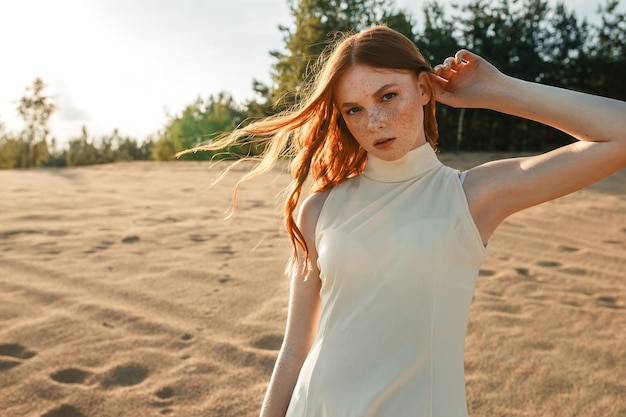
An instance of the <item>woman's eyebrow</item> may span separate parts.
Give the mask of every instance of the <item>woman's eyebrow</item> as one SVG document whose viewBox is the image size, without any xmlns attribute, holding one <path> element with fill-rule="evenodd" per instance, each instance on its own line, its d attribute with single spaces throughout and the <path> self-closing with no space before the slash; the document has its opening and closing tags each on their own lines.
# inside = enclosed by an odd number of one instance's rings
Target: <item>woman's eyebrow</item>
<svg viewBox="0 0 626 417">
<path fill-rule="evenodd" d="M 379 95 L 388 88 L 397 86 L 399 84 L 393 83 L 389 83 L 384 85 L 375 91 L 371 96 L 375 97 Z M 352 107 L 357 106 L 357 103 L 351 102 L 344 102 L 341 106 L 341 108 Z"/>
</svg>

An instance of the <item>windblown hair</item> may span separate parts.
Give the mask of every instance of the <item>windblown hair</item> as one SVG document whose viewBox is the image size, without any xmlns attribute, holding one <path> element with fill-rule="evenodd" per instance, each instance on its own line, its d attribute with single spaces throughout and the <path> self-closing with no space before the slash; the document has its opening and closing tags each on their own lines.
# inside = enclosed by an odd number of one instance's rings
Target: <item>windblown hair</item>
<svg viewBox="0 0 626 417">
<path fill-rule="evenodd" d="M 377 68 L 414 71 L 418 75 L 425 70 L 432 73 L 432 69 L 413 42 L 403 35 L 387 27 L 379 25 L 359 33 L 342 35 L 322 53 L 314 68 L 313 76 L 305 85 L 300 103 L 291 109 L 241 127 L 213 142 L 187 151 L 210 150 L 222 149 L 233 144 L 241 138 L 252 138 L 267 142 L 264 153 L 259 157 L 261 162 L 241 179 L 234 192 L 236 200 L 237 188 L 243 181 L 269 171 L 278 159 L 285 156 L 293 158 L 291 164 L 292 182 L 289 187 L 284 209 L 286 226 L 293 248 L 292 267 L 296 265 L 299 249 L 304 253 L 306 264 L 310 266 L 309 250 L 302 234 L 297 226 L 294 214 L 299 202 L 303 186 L 309 175 L 312 181 L 311 192 L 317 192 L 327 190 L 362 172 L 366 161 L 366 154 L 348 129 L 339 110 L 335 104 L 334 93 L 337 82 L 350 68 L 358 64 Z M 435 96 L 431 93 L 431 99 L 424 107 L 424 127 L 426 140 L 436 149 L 438 133 L 435 111 Z"/>
</svg>

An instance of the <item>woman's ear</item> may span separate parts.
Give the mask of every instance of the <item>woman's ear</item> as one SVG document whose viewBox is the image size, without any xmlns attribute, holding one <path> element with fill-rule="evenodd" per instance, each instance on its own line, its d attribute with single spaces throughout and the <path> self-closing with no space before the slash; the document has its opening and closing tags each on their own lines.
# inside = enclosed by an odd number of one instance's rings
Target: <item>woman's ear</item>
<svg viewBox="0 0 626 417">
<path fill-rule="evenodd" d="M 430 79 L 429 75 L 427 71 L 423 71 L 418 74 L 417 86 L 422 105 L 426 105 L 430 101 L 433 96 L 434 92 L 434 88 Z"/>
</svg>

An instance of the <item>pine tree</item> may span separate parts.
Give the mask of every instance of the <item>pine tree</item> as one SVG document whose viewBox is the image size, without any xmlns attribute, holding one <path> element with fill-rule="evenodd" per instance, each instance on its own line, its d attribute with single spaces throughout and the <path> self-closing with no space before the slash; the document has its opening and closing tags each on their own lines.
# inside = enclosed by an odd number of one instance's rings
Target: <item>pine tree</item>
<svg viewBox="0 0 626 417">
<path fill-rule="evenodd" d="M 23 150 L 20 156 L 20 161 L 15 166 L 27 168 L 40 166 L 48 160 L 48 138 L 50 134 L 48 126 L 48 122 L 56 107 L 49 97 L 42 93 L 46 86 L 40 78 L 36 78 L 31 87 L 27 87 L 24 95 L 20 100 L 18 108 L 18 113 L 25 123 L 25 127 L 19 138 L 22 142 Z"/>
<path fill-rule="evenodd" d="M 336 32 L 356 32 L 378 23 L 386 24 L 414 40 L 413 24 L 408 15 L 396 9 L 391 0 L 289 0 L 289 8 L 294 19 L 293 26 L 280 26 L 285 44 L 283 51 L 274 51 L 270 53 L 277 60 L 273 66 L 272 75 L 273 85 L 269 87 L 258 82 L 254 84 L 255 90 L 269 102 L 259 107 L 267 109 L 270 102 L 274 111 L 280 111 L 293 105 L 310 70 L 311 65 L 333 39 Z"/>
</svg>

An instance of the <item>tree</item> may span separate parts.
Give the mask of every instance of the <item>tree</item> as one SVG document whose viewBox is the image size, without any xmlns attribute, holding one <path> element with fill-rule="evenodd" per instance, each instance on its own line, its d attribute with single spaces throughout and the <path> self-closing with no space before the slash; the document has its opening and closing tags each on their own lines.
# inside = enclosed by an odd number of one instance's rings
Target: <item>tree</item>
<svg viewBox="0 0 626 417">
<path fill-rule="evenodd" d="M 59 149 L 58 144 L 56 138 L 52 137 L 49 148 L 49 156 L 47 161 L 45 164 L 46 167 L 63 167 L 67 166 L 67 149 Z"/>
<path fill-rule="evenodd" d="M 4 124 L 0 121 L 0 169 L 10 169 L 15 168 L 23 147 L 21 142 L 12 137 L 6 130 Z"/>
<path fill-rule="evenodd" d="M 626 14 L 618 11 L 620 0 L 607 0 L 604 6 L 600 5 L 598 11 L 601 21 L 601 26 L 595 28 L 594 47 L 589 49 L 590 69 L 588 81 L 589 88 L 594 92 L 611 97 L 621 99 L 626 99 L 626 81 L 623 75 L 624 67 L 626 63 Z"/>
<path fill-rule="evenodd" d="M 93 143 L 89 141 L 88 133 L 85 125 L 82 128 L 81 137 L 69 140 L 69 148 L 67 154 L 67 166 L 75 166 L 92 165 L 98 163 L 98 153 L 96 148 Z"/>
<path fill-rule="evenodd" d="M 195 103 L 186 107 L 180 116 L 173 116 L 161 134 L 152 151 L 154 159 L 161 160 L 171 160 L 177 152 L 194 147 L 211 140 L 221 133 L 232 130 L 245 120 L 246 113 L 233 99 L 229 94 L 223 92 L 215 96 L 211 95 L 206 101 L 198 97 Z M 190 159 L 203 160 L 227 156 L 222 150 L 213 152 L 203 152 L 184 155 L 181 159 Z"/>
<path fill-rule="evenodd" d="M 541 76 L 540 81 L 552 85 L 568 88 L 585 89 L 586 78 L 589 73 L 589 54 L 588 50 L 590 37 L 590 28 L 586 21 L 579 22 L 574 12 L 569 12 L 562 3 L 558 3 L 552 14 L 548 27 L 550 34 L 543 42 L 543 49 L 542 54 L 546 59 L 548 68 Z"/>
<path fill-rule="evenodd" d="M 459 49 L 459 44 L 455 36 L 456 29 L 455 23 L 446 17 L 445 12 L 441 5 L 435 1 L 430 1 L 425 3 L 422 9 L 424 18 L 424 25 L 423 32 L 417 36 L 416 42 L 425 59 L 432 65 L 442 62 L 447 57 Z M 441 132 L 446 132 L 446 136 L 440 143 L 439 147 L 448 147 L 450 135 L 456 127 L 457 131 L 457 139 L 456 150 L 459 150 L 462 137 L 460 133 L 462 130 L 465 109 L 454 109 L 445 105 L 437 104 L 437 113 L 438 125 Z"/>
<path fill-rule="evenodd" d="M 18 113 L 25 123 L 25 127 L 19 138 L 23 141 L 23 152 L 16 167 L 23 167 L 27 168 L 40 166 L 48 160 L 48 148 L 47 141 L 50 133 L 48 127 L 49 119 L 56 108 L 48 96 L 42 94 L 46 86 L 40 78 L 36 78 L 31 87 L 27 87 L 23 96 L 20 100 L 18 108 Z"/>
<path fill-rule="evenodd" d="M 134 138 L 122 136 L 116 128 L 110 135 L 104 135 L 93 141 L 96 151 L 97 159 L 97 163 L 111 163 L 124 161 L 141 160 L 149 159 L 151 155 L 151 146 L 152 142 L 148 141 L 144 144 L 139 144 Z"/>
<path fill-rule="evenodd" d="M 424 57 L 433 65 L 441 62 L 453 52 L 459 50 L 459 44 L 455 36 L 456 28 L 455 23 L 446 17 L 444 10 L 440 4 L 435 1 L 430 1 L 425 3 L 422 9 L 424 18 L 424 28 L 422 33 L 417 36 L 416 42 Z"/>
<path fill-rule="evenodd" d="M 293 27 L 279 26 L 285 43 L 284 51 L 273 51 L 269 53 L 277 60 L 273 66 L 271 77 L 274 84 L 269 87 L 255 80 L 253 88 L 266 99 L 261 107 L 267 108 L 269 103 L 273 104 L 272 111 L 279 111 L 293 105 L 310 70 L 311 65 L 333 39 L 335 32 L 351 32 L 358 31 L 378 23 L 385 23 L 414 40 L 413 25 L 408 15 L 394 8 L 392 0 L 290 0 L 288 4 L 294 20 Z"/>
<path fill-rule="evenodd" d="M 581 88 L 580 81 L 585 79 L 582 63 L 588 32 L 586 23 L 579 24 L 573 13 L 568 13 L 562 3 L 551 9 L 547 0 L 501 0 L 494 2 L 483 0 L 474 0 L 464 6 L 456 8 L 457 14 L 447 21 L 440 12 L 438 27 L 447 28 L 461 47 L 467 48 L 484 57 L 506 74 L 519 78 L 577 89 Z M 468 109 L 464 111 L 441 106 L 439 117 L 441 129 L 451 134 L 455 128 L 458 134 L 463 131 L 463 150 L 525 151 L 550 149 L 572 141 L 568 136 L 548 127 L 526 120 L 483 110 Z M 459 23 L 454 32 L 450 22 Z M 452 120 L 458 114 L 457 121 Z"/>
</svg>

